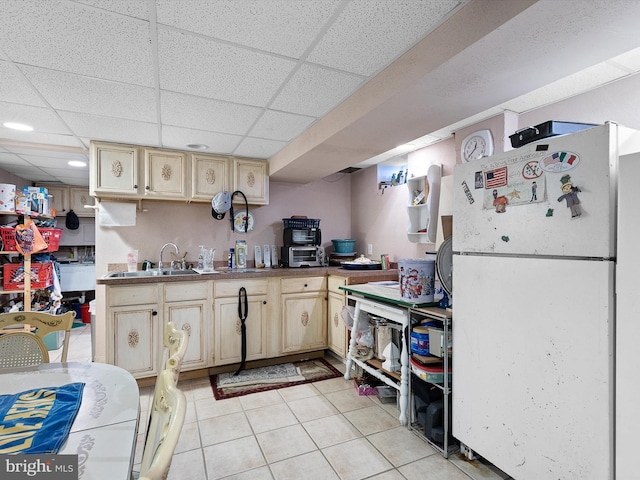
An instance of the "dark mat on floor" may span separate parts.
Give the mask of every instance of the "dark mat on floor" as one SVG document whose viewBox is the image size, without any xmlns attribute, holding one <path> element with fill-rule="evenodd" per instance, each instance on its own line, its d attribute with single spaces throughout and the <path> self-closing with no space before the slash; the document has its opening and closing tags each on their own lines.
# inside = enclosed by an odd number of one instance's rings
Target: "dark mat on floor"
<svg viewBox="0 0 640 480">
<path fill-rule="evenodd" d="M 236 397 L 249 394 L 319 381 L 343 376 L 344 375 L 324 359 L 319 358 L 284 364 L 247 370 L 239 373 L 243 377 L 241 381 L 236 382 L 237 378 L 233 378 L 233 374 L 219 374 L 209 376 L 214 395 L 217 400 Z"/>
</svg>

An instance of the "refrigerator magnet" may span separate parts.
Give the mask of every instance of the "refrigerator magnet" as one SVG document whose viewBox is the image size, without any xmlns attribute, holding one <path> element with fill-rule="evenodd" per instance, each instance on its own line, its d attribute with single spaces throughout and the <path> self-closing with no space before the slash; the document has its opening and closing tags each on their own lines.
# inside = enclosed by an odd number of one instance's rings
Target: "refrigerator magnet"
<svg viewBox="0 0 640 480">
<path fill-rule="evenodd" d="M 574 186 L 569 175 L 563 175 L 560 180 L 562 184 L 561 189 L 563 193 L 558 199 L 558 202 L 566 201 L 566 206 L 570 209 L 572 218 L 581 216 L 580 200 L 577 193 L 581 192 L 580 187 Z"/>
</svg>

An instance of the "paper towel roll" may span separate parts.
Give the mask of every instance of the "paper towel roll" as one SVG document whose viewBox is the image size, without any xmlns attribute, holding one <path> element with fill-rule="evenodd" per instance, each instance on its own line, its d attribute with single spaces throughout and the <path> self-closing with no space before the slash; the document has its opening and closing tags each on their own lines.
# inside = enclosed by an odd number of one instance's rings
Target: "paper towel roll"
<svg viewBox="0 0 640 480">
<path fill-rule="evenodd" d="M 104 226 L 136 226 L 136 203 L 106 202 L 101 202 L 99 207 L 98 220 L 99 225 Z"/>
</svg>

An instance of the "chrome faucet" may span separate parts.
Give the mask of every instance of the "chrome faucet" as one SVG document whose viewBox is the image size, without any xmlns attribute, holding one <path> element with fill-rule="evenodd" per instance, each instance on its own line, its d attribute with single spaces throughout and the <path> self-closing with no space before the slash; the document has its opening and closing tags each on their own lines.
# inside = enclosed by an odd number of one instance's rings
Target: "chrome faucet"
<svg viewBox="0 0 640 480">
<path fill-rule="evenodd" d="M 163 245 L 160 251 L 160 253 L 158 265 L 158 268 L 161 272 L 163 268 L 163 263 L 162 261 L 163 255 L 164 248 L 170 245 L 174 247 L 175 248 L 176 256 L 178 256 L 180 252 L 179 253 L 179 249 L 175 243 L 168 242 Z M 172 263 L 172 268 L 173 266 L 173 261 Z"/>
</svg>

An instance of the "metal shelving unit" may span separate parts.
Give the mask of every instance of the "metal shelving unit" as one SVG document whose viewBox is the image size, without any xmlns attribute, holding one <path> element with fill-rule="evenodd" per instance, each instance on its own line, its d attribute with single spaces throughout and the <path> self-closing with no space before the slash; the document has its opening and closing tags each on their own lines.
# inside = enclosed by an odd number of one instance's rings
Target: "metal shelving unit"
<svg viewBox="0 0 640 480">
<path fill-rule="evenodd" d="M 448 340 L 450 336 L 452 317 L 452 313 L 450 309 L 443 309 L 435 307 L 427 307 L 423 308 L 409 308 L 411 325 L 417 325 L 425 321 L 436 321 L 442 323 L 443 335 L 442 355 L 443 369 L 443 383 L 435 383 L 426 381 L 420 378 L 412 371 L 411 374 L 412 380 L 415 378 L 437 388 L 442 391 L 443 399 L 443 444 L 440 444 L 428 438 L 422 426 L 417 420 L 415 409 L 414 400 L 411 388 L 413 381 L 409 382 L 410 391 L 409 428 L 440 453 L 446 458 L 452 453 L 456 452 L 459 447 L 455 442 L 450 442 L 450 433 L 451 425 L 449 424 L 450 412 L 450 397 L 452 390 L 448 374 L 451 363 L 451 351 L 449 351 Z M 406 347 L 410 349 L 410 344 Z"/>
</svg>

